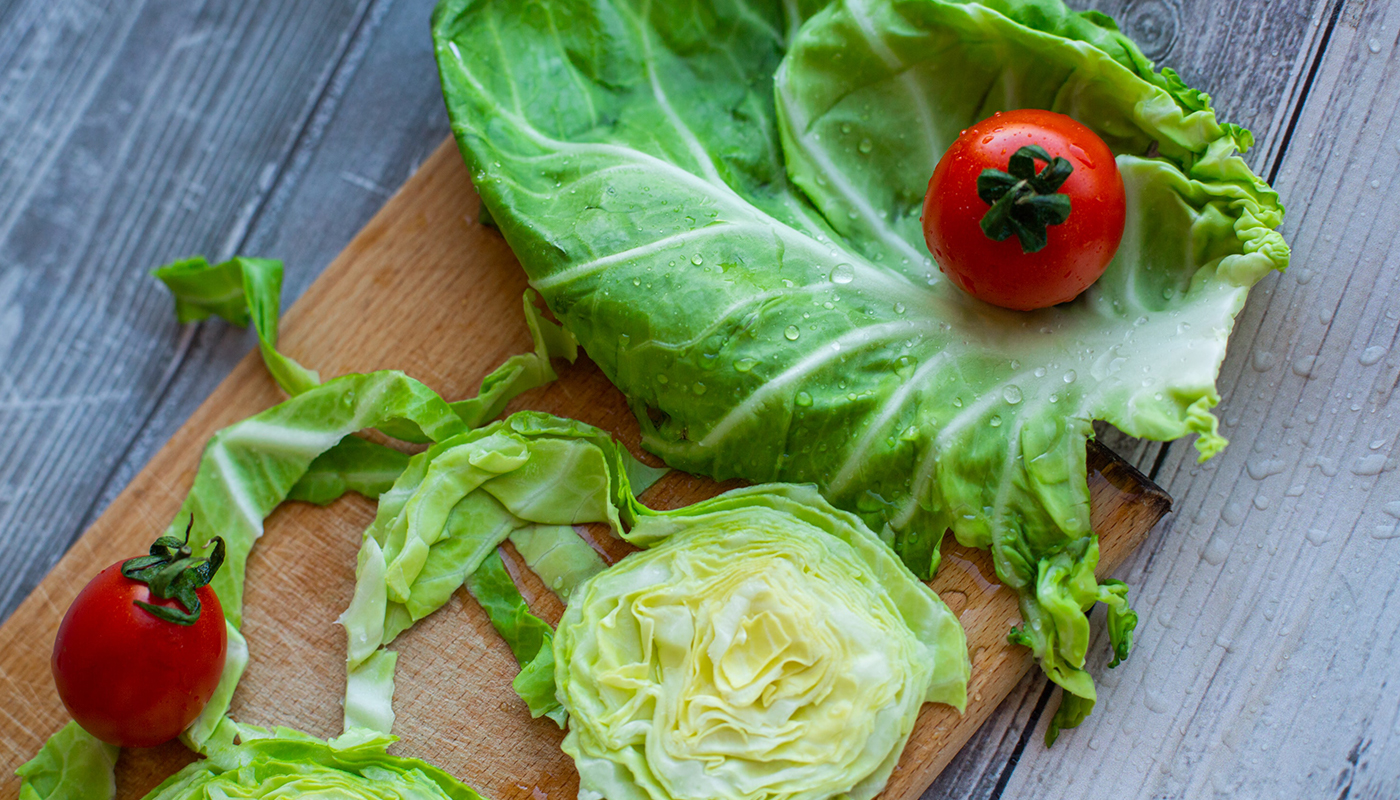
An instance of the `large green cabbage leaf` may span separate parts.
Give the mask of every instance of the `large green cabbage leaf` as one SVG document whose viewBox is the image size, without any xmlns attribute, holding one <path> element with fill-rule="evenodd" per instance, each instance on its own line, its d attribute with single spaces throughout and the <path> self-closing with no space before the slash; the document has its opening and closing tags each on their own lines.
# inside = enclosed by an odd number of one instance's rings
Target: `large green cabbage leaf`
<svg viewBox="0 0 1400 800">
<path fill-rule="evenodd" d="M 816 483 L 834 504 L 860 514 L 922 576 L 932 572 L 943 532 L 993 552 L 999 579 L 1018 593 L 1025 625 L 1014 638 L 1030 646 L 1049 676 L 1074 696 L 1054 728 L 1083 718 L 1096 694 L 1084 666 L 1090 634 L 1085 610 L 1101 599 L 1114 608 L 1113 647 L 1125 656 L 1132 631 L 1123 586 L 1095 581 L 1098 547 L 1089 523 L 1085 444 L 1099 418 L 1130 434 L 1164 440 L 1195 432 L 1203 458 L 1225 445 L 1210 410 L 1220 399 L 1213 385 L 1231 327 L 1252 283 L 1288 262 L 1277 196 L 1235 153 L 1251 142 L 1247 131 L 1217 122 L 1206 96 L 1152 65 L 1101 13 L 1072 14 L 1057 0 L 845 0 L 835 3 L 717 0 L 672 5 L 641 0 L 441 0 L 434 21 L 439 67 L 455 135 L 485 205 L 551 309 L 634 405 L 649 449 L 677 468 L 723 478 Z M 1002 311 L 966 297 L 941 276 L 923 245 L 918 216 L 926 182 L 940 155 L 962 128 L 1003 108 L 1044 107 L 1071 115 L 1099 133 L 1115 151 L 1130 205 L 1122 247 L 1102 279 L 1074 302 L 1032 313 Z"/>
</svg>

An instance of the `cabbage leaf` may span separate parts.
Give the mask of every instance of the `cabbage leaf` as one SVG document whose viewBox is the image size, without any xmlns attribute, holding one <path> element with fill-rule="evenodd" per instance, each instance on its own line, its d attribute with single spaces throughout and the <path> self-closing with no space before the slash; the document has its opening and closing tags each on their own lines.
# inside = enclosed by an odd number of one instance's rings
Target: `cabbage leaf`
<svg viewBox="0 0 1400 800">
<path fill-rule="evenodd" d="M 269 371 L 276 381 L 288 394 L 295 395 L 320 384 L 320 375 L 277 351 L 283 266 L 278 260 L 249 257 L 237 257 L 213 266 L 203 256 L 194 256 L 154 269 L 151 274 L 161 280 L 171 292 L 175 301 L 177 320 L 183 324 L 218 316 L 238 326 L 246 326 L 251 322 L 258 336 L 260 352 Z"/>
<path fill-rule="evenodd" d="M 203 256 L 195 256 L 156 268 L 151 274 L 164 282 L 174 298 L 177 320 L 182 323 L 200 321 L 216 315 L 233 324 L 246 327 L 251 321 L 257 335 L 259 349 L 269 373 L 283 390 L 293 397 L 320 384 L 318 372 L 309 370 L 277 349 L 283 263 L 273 259 L 237 257 L 213 266 Z M 482 380 L 477 395 L 450 403 L 467 427 L 476 428 L 498 416 L 510 400 L 528 390 L 556 380 L 551 358 L 577 359 L 577 341 L 570 332 L 542 317 L 535 305 L 536 293 L 528 289 L 523 296 L 524 316 L 533 341 L 533 351 L 512 356 Z M 339 464 L 384 465 L 392 460 L 390 453 L 368 453 L 375 445 L 347 444 L 354 452 L 332 457 L 325 467 L 332 475 Z M 430 439 L 401 420 L 390 420 L 384 433 L 406 441 L 424 443 Z M 315 503 L 335 488 L 334 484 L 316 489 L 307 488 L 307 499 Z M 361 485 L 372 488 L 380 485 L 372 482 Z"/>
<path fill-rule="evenodd" d="M 534 716 L 549 716 L 562 725 L 563 715 L 554 696 L 550 626 L 531 614 L 496 552 L 508 538 L 517 543 L 526 560 L 554 591 L 567 599 L 576 583 L 602 570 L 603 560 L 571 529 L 574 524 L 603 522 L 621 536 L 624 524 L 646 510 L 634 497 L 665 471 L 646 467 L 613 442 L 609 435 L 593 426 L 536 412 L 518 412 L 505 420 L 449 438 L 412 457 L 393 487 L 381 495 L 375 520 L 365 532 L 357 564 L 355 594 L 340 620 L 347 633 L 347 672 L 353 679 L 367 662 L 415 622 L 443 606 L 464 583 L 481 604 L 523 668 L 515 686 Z"/>
<path fill-rule="evenodd" d="M 513 688 L 526 704 L 534 718 L 546 716 L 562 727 L 565 723 L 565 712 L 555 696 L 553 648 L 553 630 L 546 622 L 531 613 L 526 602 L 511 578 L 498 552 L 492 551 L 468 579 L 466 585 L 470 593 L 486 611 L 494 627 L 508 644 L 521 669 L 512 683 Z"/>
<path fill-rule="evenodd" d="M 1090 526 L 1085 446 L 1093 420 L 1106 420 L 1130 435 L 1168 441 L 1195 432 L 1202 459 L 1225 446 L 1211 409 L 1220 400 L 1214 384 L 1230 330 L 1251 285 L 1288 261 L 1278 197 L 1236 154 L 1252 142 L 1247 130 L 1217 121 L 1206 96 L 1153 64 L 1099 12 L 1070 13 L 1058 0 L 842 0 L 835 2 L 700 1 L 677 7 L 637 0 L 543 0 L 529 3 L 441 0 L 433 19 L 437 58 L 453 130 L 483 202 L 549 307 L 634 407 L 648 448 L 674 467 L 727 480 L 814 482 L 833 504 L 861 515 L 921 577 L 931 574 L 946 529 L 964 544 L 992 550 L 999 579 L 1018 593 L 1024 625 L 1011 636 L 1031 648 L 1049 676 L 1080 700 L 1057 721 L 1065 727 L 1092 707 L 1095 687 L 1084 667 L 1090 634 L 1085 611 L 1099 600 L 1113 604 L 1112 647 L 1125 656 L 1133 622 L 1122 588 L 1097 584 L 1098 545 Z M 960 129 L 997 111 L 1021 106 L 1066 112 L 1095 130 L 1113 149 L 1127 189 L 1128 217 L 1122 245 L 1102 279 L 1073 302 L 1036 312 L 1001 311 L 964 295 L 943 278 L 924 247 L 918 218 L 927 178 Z"/>
<path fill-rule="evenodd" d="M 221 800 L 225 798 L 250 798 L 322 797 L 348 800 L 481 800 L 480 795 L 446 772 L 422 760 L 390 755 L 385 750 L 396 738 L 360 728 L 327 742 L 289 728 L 264 729 L 225 720 L 219 735 L 209 743 L 207 758 L 194 762 L 161 783 L 144 800 Z"/>
<path fill-rule="evenodd" d="M 116 794 L 114 769 L 120 748 L 102 742 L 86 732 L 75 722 L 70 722 L 49 738 L 34 758 L 17 768 L 16 773 L 21 779 L 19 800 L 111 800 Z"/>
<path fill-rule="evenodd" d="M 297 500 L 327 506 L 350 490 L 370 499 L 376 499 L 391 487 L 407 466 L 410 456 L 398 450 L 372 442 L 358 436 L 348 436 L 314 460 L 288 494 L 287 500 Z"/>
</svg>

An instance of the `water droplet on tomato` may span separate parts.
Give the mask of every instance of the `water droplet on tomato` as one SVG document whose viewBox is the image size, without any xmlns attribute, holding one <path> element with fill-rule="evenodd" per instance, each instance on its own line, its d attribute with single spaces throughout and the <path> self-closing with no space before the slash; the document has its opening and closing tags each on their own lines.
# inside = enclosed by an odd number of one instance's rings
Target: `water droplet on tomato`
<svg viewBox="0 0 1400 800">
<path fill-rule="evenodd" d="M 1085 167 L 1089 169 L 1097 168 L 1094 162 L 1085 151 L 1076 145 L 1072 144 L 1069 147 L 1070 153 L 1077 159 L 1082 162 Z"/>
</svg>

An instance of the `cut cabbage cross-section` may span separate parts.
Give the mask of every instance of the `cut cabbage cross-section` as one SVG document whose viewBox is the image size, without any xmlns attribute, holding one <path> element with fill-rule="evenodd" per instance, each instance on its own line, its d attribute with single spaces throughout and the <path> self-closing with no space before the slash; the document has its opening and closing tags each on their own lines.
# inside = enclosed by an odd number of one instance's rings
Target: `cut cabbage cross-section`
<svg viewBox="0 0 1400 800">
<path fill-rule="evenodd" d="M 668 800 L 672 798 L 869 798 L 884 787 L 926 699 L 964 707 L 969 666 L 964 635 L 953 614 L 855 517 L 833 509 L 810 487 L 767 486 L 733 492 L 668 517 L 643 517 L 628 535 L 632 540 L 669 539 L 591 578 L 577 590 L 556 633 L 555 666 L 560 700 L 571 714 L 564 748 L 574 759 L 581 775 L 580 798 Z"/>
</svg>

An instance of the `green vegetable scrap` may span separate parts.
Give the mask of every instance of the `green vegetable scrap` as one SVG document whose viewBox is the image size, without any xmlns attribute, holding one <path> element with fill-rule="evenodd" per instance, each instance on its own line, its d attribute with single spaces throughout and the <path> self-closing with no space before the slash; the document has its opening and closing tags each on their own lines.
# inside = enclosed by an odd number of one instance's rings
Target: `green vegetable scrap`
<svg viewBox="0 0 1400 800">
<path fill-rule="evenodd" d="M 105 743 L 88 734 L 75 722 L 70 722 L 46 741 L 34 758 L 19 767 L 16 772 L 22 779 L 18 800 L 111 800 L 116 792 L 114 769 L 120 748 Z"/>
<path fill-rule="evenodd" d="M 507 538 L 518 544 L 527 561 L 555 591 L 566 598 L 578 582 L 604 569 L 603 561 L 571 530 L 574 524 L 605 522 L 621 536 L 623 523 L 646 511 L 634 498 L 664 472 L 642 465 L 598 428 L 536 412 L 520 412 L 503 421 L 447 439 L 412 458 L 393 488 L 381 495 L 375 522 L 367 529 L 358 558 L 355 596 L 340 620 L 348 632 L 347 661 L 352 680 L 366 662 L 411 625 L 444 605 L 464 582 L 484 607 L 523 668 L 515 685 L 535 716 L 548 716 L 563 725 L 563 713 L 554 697 L 549 626 L 531 614 L 495 552 Z"/>
<path fill-rule="evenodd" d="M 269 730 L 225 721 L 218 737 L 208 749 L 207 757 L 184 768 L 151 791 L 144 800 L 223 800 L 231 798 L 321 797 L 353 800 L 480 800 L 480 795 L 444 771 L 422 760 L 388 755 L 386 749 L 396 737 L 356 729 L 328 742 L 287 728 Z"/>
<path fill-rule="evenodd" d="M 487 613 L 494 627 L 507 643 L 521 668 L 511 686 L 526 704 L 534 718 L 547 717 L 563 728 L 567 715 L 555 695 L 553 648 L 553 630 L 546 622 L 531 613 L 526 602 L 511 578 L 498 552 L 492 551 L 465 583 L 469 591 Z"/>
<path fill-rule="evenodd" d="M 277 349 L 283 263 L 277 260 L 240 257 L 212 266 L 204 257 L 196 256 L 154 269 L 151 274 L 163 281 L 174 296 L 177 318 L 182 324 L 203 320 L 215 315 L 241 327 L 252 323 L 258 338 L 259 349 L 270 374 L 286 393 L 295 396 L 320 384 L 318 373 L 306 369 Z M 551 358 L 577 359 L 578 344 L 572 334 L 541 316 L 535 305 L 536 294 L 528 289 L 523 297 L 524 315 L 534 343 L 533 352 L 513 355 L 483 379 L 477 395 L 449 404 L 467 427 L 477 427 L 497 417 L 511 399 L 528 390 L 556 380 Z M 341 464 L 371 469 L 372 474 L 359 477 L 371 488 L 383 485 L 383 466 L 394 463 L 391 453 L 369 453 L 366 445 L 350 443 L 355 452 L 327 458 L 312 481 L 331 480 L 332 484 L 318 489 L 307 488 L 309 501 L 315 502 L 342 482 L 358 491 L 354 475 L 346 475 Z M 383 432 L 395 438 L 419 444 L 430 440 L 413 426 L 391 420 Z"/>
<path fill-rule="evenodd" d="M 437 57 L 453 130 L 484 203 L 550 308 L 634 405 L 648 448 L 674 467 L 715 477 L 816 483 L 831 503 L 860 515 L 921 576 L 932 574 L 943 534 L 992 551 L 999 579 L 1018 593 L 1025 627 L 1015 635 L 1073 697 L 1052 731 L 1083 717 L 1096 695 L 1085 665 L 1090 633 L 1085 611 L 1099 600 L 1112 604 L 1114 653 L 1125 655 L 1132 627 L 1122 588 L 1094 580 L 1099 548 L 1090 526 L 1085 444 L 1099 418 L 1132 435 L 1165 441 L 1194 432 L 1203 459 L 1225 446 L 1211 409 L 1219 400 L 1214 383 L 1231 327 L 1251 285 L 1288 261 L 1278 197 L 1235 153 L 1251 144 L 1247 130 L 1217 122 L 1207 96 L 1152 65 L 1100 12 L 1071 13 L 1058 0 L 769 2 L 693 3 L 677 14 L 664 4 L 609 0 L 544 0 L 530 4 L 441 0 L 434 18 Z M 918 216 L 928 176 L 958 131 L 1000 109 L 1048 108 L 1084 122 L 1114 150 L 1127 190 L 1128 217 L 1122 245 L 1102 279 L 1074 302 L 1035 312 L 1011 312 L 977 302 L 944 280 L 925 250 Z"/>
<path fill-rule="evenodd" d="M 259 340 L 259 348 L 265 364 L 276 381 L 288 394 L 295 395 L 320 384 L 319 375 L 280 353 L 277 349 L 283 264 L 276 260 L 238 256 L 214 266 L 201 256 L 195 256 L 156 268 L 151 274 L 163 281 L 174 296 L 178 321 L 182 324 L 204 320 L 216 315 L 238 326 L 253 324 Z"/>
</svg>

